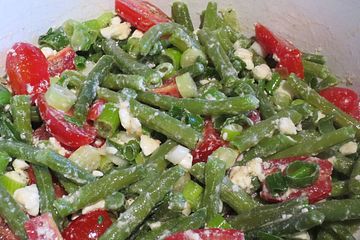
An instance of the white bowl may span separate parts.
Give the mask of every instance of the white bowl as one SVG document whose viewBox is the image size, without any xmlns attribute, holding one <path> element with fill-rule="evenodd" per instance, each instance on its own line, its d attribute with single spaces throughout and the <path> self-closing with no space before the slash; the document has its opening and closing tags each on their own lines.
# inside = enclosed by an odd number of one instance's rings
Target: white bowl
<svg viewBox="0 0 360 240">
<path fill-rule="evenodd" d="M 264 24 L 285 38 L 291 41 L 302 50 L 312 52 L 319 49 L 326 56 L 331 70 L 343 79 L 351 79 L 354 83 L 354 89 L 360 89 L 360 1 L 356 0 L 339 1 L 335 0 L 305 0 L 301 1 L 295 0 L 254 0 L 250 1 L 242 0 L 219 1 L 219 7 L 233 7 L 237 10 L 244 31 L 248 34 L 253 34 L 253 24 L 258 21 Z M 105 10 L 113 10 L 114 0 L 19 0 L 15 1 L 9 0 L 0 0 L 0 73 L 4 73 L 4 58 L 7 51 L 15 41 L 26 41 L 35 42 L 39 35 L 46 32 L 49 27 L 61 25 L 66 20 L 70 18 L 77 19 L 88 19 L 97 16 Z M 194 19 L 198 20 L 199 14 L 206 6 L 206 0 L 187 0 Z M 171 1 L 165 0 L 151 1 L 169 13 Z"/>
</svg>

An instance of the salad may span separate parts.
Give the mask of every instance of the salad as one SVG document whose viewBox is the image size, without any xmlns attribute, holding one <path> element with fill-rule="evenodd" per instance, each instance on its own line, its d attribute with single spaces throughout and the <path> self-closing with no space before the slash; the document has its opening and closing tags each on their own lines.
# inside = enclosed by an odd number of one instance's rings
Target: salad
<svg viewBox="0 0 360 240">
<path fill-rule="evenodd" d="M 219 9 L 216 2 L 209 2 L 201 15 L 201 26 L 194 27 L 186 3 L 173 2 L 170 17 L 154 5 L 142 0 L 115 0 L 115 13 L 107 12 L 95 19 L 84 21 L 70 20 L 40 36 L 37 44 L 16 42 L 6 55 L 6 75 L 0 82 L 0 239 L 59 240 L 83 240 L 90 239 L 111 240 L 134 239 L 196 240 L 289 239 L 356 239 L 360 224 L 360 165 L 357 139 L 360 135 L 360 107 L 358 94 L 350 89 L 336 86 L 341 81 L 329 71 L 324 57 L 318 53 L 304 53 L 260 23 L 256 23 L 253 38 L 243 35 L 234 9 Z"/>
</svg>

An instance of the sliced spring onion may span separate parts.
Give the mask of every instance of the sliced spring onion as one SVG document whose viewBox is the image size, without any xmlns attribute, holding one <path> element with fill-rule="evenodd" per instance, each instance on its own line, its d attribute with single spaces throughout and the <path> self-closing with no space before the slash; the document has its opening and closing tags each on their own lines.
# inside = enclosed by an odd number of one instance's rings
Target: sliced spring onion
<svg viewBox="0 0 360 240">
<path fill-rule="evenodd" d="M 239 154 L 237 151 L 231 148 L 225 147 L 220 147 L 212 153 L 209 157 L 209 159 L 212 158 L 217 158 L 225 162 L 226 166 L 226 169 L 228 169 L 233 166 Z"/>
<path fill-rule="evenodd" d="M 124 206 L 125 202 L 125 197 L 123 193 L 119 192 L 116 192 L 110 195 L 105 198 L 105 207 L 107 210 L 111 210 L 114 211 L 119 210 Z"/>
<path fill-rule="evenodd" d="M 181 52 L 174 48 L 167 48 L 165 51 L 164 55 L 168 57 L 171 61 L 173 66 L 174 66 L 174 70 L 178 70 L 180 68 L 181 54 L 182 56 Z"/>
<path fill-rule="evenodd" d="M 266 83 L 265 88 L 268 93 L 268 94 L 272 95 L 276 89 L 280 86 L 281 81 L 281 77 L 279 73 L 275 72 L 272 75 L 272 76 L 271 80 Z"/>
<path fill-rule="evenodd" d="M 182 97 L 187 98 L 197 97 L 198 93 L 197 87 L 189 72 L 184 74 L 176 77 L 176 84 Z"/>
<path fill-rule="evenodd" d="M 99 149 L 96 148 L 89 145 L 84 145 L 79 148 L 74 152 L 73 152 L 69 158 L 69 159 L 75 163 L 79 166 L 87 170 L 92 171 L 98 169 L 100 165 L 101 157 L 102 154 Z"/>
<path fill-rule="evenodd" d="M 111 137 L 116 131 L 119 128 L 120 124 L 119 110 L 117 106 L 115 104 L 111 103 L 106 103 L 104 106 L 103 110 L 100 115 L 96 120 L 95 122 L 95 126 L 98 131 L 98 135 L 105 138 Z"/>
<path fill-rule="evenodd" d="M 285 170 L 287 184 L 291 187 L 298 188 L 302 188 L 310 185 L 315 181 L 316 181 L 319 175 L 320 169 L 319 171 L 319 166 L 318 164 L 301 161 L 295 161 L 290 164 L 289 164 Z"/>
<path fill-rule="evenodd" d="M 266 185 L 271 193 L 274 194 L 280 194 L 284 192 L 288 189 L 288 185 L 287 184 L 286 179 L 281 172 L 277 172 L 267 176 L 265 180 Z"/>
<path fill-rule="evenodd" d="M 76 101 L 77 98 L 75 94 L 70 90 L 66 88 L 56 84 L 55 84 L 50 86 L 50 87 L 45 94 L 45 99 L 48 104 L 53 107 L 59 110 L 65 111 L 65 112 L 69 110 L 73 106 Z"/>
<path fill-rule="evenodd" d="M 221 134 L 223 139 L 228 141 L 232 141 L 236 136 L 240 135 L 243 130 L 243 127 L 241 125 L 234 123 L 233 124 L 229 124 L 225 126 L 221 129 Z"/>
<path fill-rule="evenodd" d="M 86 61 L 87 61 L 85 57 L 77 55 L 74 60 L 74 61 L 76 68 L 76 69 L 81 70 L 85 69 L 86 65 Z"/>
<path fill-rule="evenodd" d="M 224 217 L 218 214 L 217 214 L 206 224 L 207 228 L 217 228 L 228 229 L 232 229 L 232 226 L 226 221 Z"/>
<path fill-rule="evenodd" d="M 194 64 L 195 64 L 196 61 L 205 62 L 206 62 L 206 57 L 204 53 L 200 50 L 195 48 L 189 48 L 191 49 L 187 49 L 181 56 L 181 59 L 180 64 L 182 68 L 188 67 Z"/>
<path fill-rule="evenodd" d="M 200 185 L 195 182 L 190 180 L 185 184 L 182 194 L 183 192 L 184 197 L 189 203 L 190 204 L 192 209 L 197 210 L 200 205 L 204 189 Z"/>
<path fill-rule="evenodd" d="M 161 78 L 166 78 L 171 75 L 171 74 L 174 70 L 174 66 L 170 63 L 167 62 L 159 64 L 156 68 L 157 72 L 160 74 Z"/>
</svg>

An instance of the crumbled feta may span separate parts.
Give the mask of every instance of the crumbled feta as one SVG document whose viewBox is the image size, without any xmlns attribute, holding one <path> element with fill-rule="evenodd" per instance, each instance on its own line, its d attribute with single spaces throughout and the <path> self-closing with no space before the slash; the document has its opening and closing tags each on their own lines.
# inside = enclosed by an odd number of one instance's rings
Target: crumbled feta
<svg viewBox="0 0 360 240">
<path fill-rule="evenodd" d="M 105 150 L 106 150 L 106 153 L 114 155 L 118 152 L 118 149 L 114 148 L 116 147 L 107 146 Z"/>
<path fill-rule="evenodd" d="M 103 37 L 107 39 L 111 39 L 111 38 L 119 40 L 126 40 L 131 32 L 131 24 L 127 22 L 122 22 L 124 23 L 116 24 L 111 23 L 110 26 L 106 27 L 101 29 L 100 32 Z"/>
<path fill-rule="evenodd" d="M 287 135 L 296 135 L 297 133 L 297 129 L 295 125 L 291 119 L 286 117 L 287 118 L 283 117 L 278 120 L 278 124 L 277 126 L 280 132 L 281 133 Z"/>
<path fill-rule="evenodd" d="M 126 200 L 125 204 L 125 208 L 126 208 L 130 207 L 135 200 L 134 198 L 130 198 Z"/>
<path fill-rule="evenodd" d="M 292 235 L 291 234 L 292 239 L 303 240 L 310 240 L 311 238 L 308 232 L 298 232 L 300 233 L 296 233 Z"/>
<path fill-rule="evenodd" d="M 358 181 L 360 181 L 360 175 L 356 175 L 354 179 Z"/>
<path fill-rule="evenodd" d="M 12 163 L 12 165 L 15 171 L 22 171 L 28 169 L 30 166 L 23 160 L 19 159 L 15 159 Z"/>
<path fill-rule="evenodd" d="M 250 47 L 250 49 L 252 49 L 255 53 L 264 58 L 266 57 L 266 54 L 262 47 L 261 48 L 260 44 L 255 41 Z"/>
<path fill-rule="evenodd" d="M 246 165 L 242 166 L 236 166 L 232 168 L 231 168 L 230 172 L 229 177 L 232 182 L 233 183 L 243 189 L 247 192 L 250 193 L 252 188 L 253 188 L 252 182 L 252 178 L 254 177 L 258 177 L 260 181 L 263 181 L 265 178 L 262 167 L 262 159 L 260 158 L 254 158 L 253 160 L 249 161 Z"/>
<path fill-rule="evenodd" d="M 140 140 L 140 146 L 145 156 L 149 156 L 150 155 L 159 147 L 161 143 L 159 140 L 151 138 L 150 136 L 146 135 L 141 135 Z"/>
<path fill-rule="evenodd" d="M 4 111 L 7 112 L 10 110 L 10 104 L 6 104 L 4 108 Z"/>
<path fill-rule="evenodd" d="M 60 143 L 60 142 L 57 141 L 54 137 L 50 137 L 49 139 L 50 147 L 52 150 L 63 156 L 66 156 L 69 152 L 69 151 L 62 147 Z"/>
<path fill-rule="evenodd" d="M 92 175 L 95 177 L 100 177 L 104 176 L 104 173 L 100 171 L 96 170 L 94 170 L 93 172 L 92 170 Z"/>
<path fill-rule="evenodd" d="M 182 214 L 186 216 L 189 216 L 191 213 L 191 206 L 186 200 L 184 208 L 182 211 Z"/>
<path fill-rule="evenodd" d="M 148 224 L 151 230 L 153 230 L 160 227 L 162 225 L 160 221 L 155 222 L 151 223 Z"/>
<path fill-rule="evenodd" d="M 265 79 L 270 80 L 272 76 L 272 73 L 270 67 L 266 64 L 260 64 L 262 65 L 255 66 L 252 70 L 253 74 L 255 79 L 260 80 L 261 80 Z"/>
<path fill-rule="evenodd" d="M 340 153 L 342 153 L 344 155 L 348 155 L 353 154 L 357 152 L 358 146 L 356 142 L 351 141 L 349 142 L 348 142 L 342 145 L 339 149 Z"/>
<path fill-rule="evenodd" d="M 192 165 L 192 162 L 193 158 L 190 152 L 190 149 L 180 145 L 178 145 L 173 148 L 165 155 L 165 159 L 176 165 L 177 164 L 185 168 L 186 169 L 190 169 Z"/>
<path fill-rule="evenodd" d="M 49 47 L 45 47 L 41 48 L 41 50 L 42 52 L 46 58 L 50 58 L 49 57 L 57 54 L 57 51 Z"/>
<path fill-rule="evenodd" d="M 144 33 L 138 30 L 135 30 L 132 34 L 130 38 L 142 38 L 144 34 Z"/>
<path fill-rule="evenodd" d="M 287 82 L 288 81 L 282 80 L 280 83 L 279 87 L 275 90 L 274 94 L 275 96 L 278 95 L 286 95 L 290 98 L 292 99 L 294 95 L 294 94 Z"/>
<path fill-rule="evenodd" d="M 316 118 L 315 123 L 317 123 L 322 119 L 326 117 L 326 115 L 325 115 L 320 111 L 318 111 L 317 114 L 317 120 Z"/>
<path fill-rule="evenodd" d="M 136 134 L 134 135 L 140 136 L 142 131 L 141 125 L 140 121 L 136 118 L 134 118 L 130 112 L 129 103 L 128 101 L 121 101 L 119 105 L 119 115 L 121 123 L 121 124 L 126 130 L 129 135 Z"/>
<path fill-rule="evenodd" d="M 28 175 L 25 171 L 19 170 L 15 171 L 10 171 L 5 173 L 4 175 L 12 180 L 21 184 L 26 185 L 28 183 L 29 179 Z"/>
<path fill-rule="evenodd" d="M 92 211 L 99 209 L 105 209 L 105 201 L 103 200 L 98 201 L 97 203 L 87 206 L 82 209 L 82 214 L 85 214 Z"/>
<path fill-rule="evenodd" d="M 121 24 L 122 21 L 120 17 L 118 16 L 116 16 L 112 18 L 110 22 L 110 25 L 117 25 Z"/>
<path fill-rule="evenodd" d="M 252 58 L 253 60 L 253 53 L 247 49 L 243 48 L 237 48 L 234 53 L 234 55 L 242 60 L 246 65 L 246 69 L 248 70 L 252 70 L 254 68 L 254 64 Z"/>
<path fill-rule="evenodd" d="M 39 199 L 39 193 L 36 184 L 32 184 L 32 185 L 24 187 L 24 188 L 17 189 L 14 193 L 14 198 L 15 200 L 29 215 L 34 216 L 38 215 L 39 211 L 40 200 Z"/>
</svg>

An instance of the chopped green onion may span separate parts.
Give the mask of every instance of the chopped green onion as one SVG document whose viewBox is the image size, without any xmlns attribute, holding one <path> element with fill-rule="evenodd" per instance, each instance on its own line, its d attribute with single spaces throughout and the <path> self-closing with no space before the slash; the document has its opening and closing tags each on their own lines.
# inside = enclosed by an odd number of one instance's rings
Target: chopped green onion
<svg viewBox="0 0 360 240">
<path fill-rule="evenodd" d="M 45 46 L 49 47 L 58 51 L 62 49 L 68 45 L 70 41 L 63 28 L 61 26 L 60 28 L 54 29 L 50 28 L 45 35 L 41 35 L 38 40 L 39 45 L 41 46 Z"/>
<path fill-rule="evenodd" d="M 187 49 L 181 56 L 181 59 L 180 64 L 182 68 L 188 67 L 194 64 L 195 64 L 195 62 L 199 60 L 202 63 L 206 62 L 206 57 L 204 53 L 200 50 L 195 48 L 189 48 L 191 49 Z"/>
<path fill-rule="evenodd" d="M 53 107 L 59 110 L 65 111 L 66 112 L 71 109 L 71 108 L 75 103 L 77 98 L 75 94 L 70 90 L 66 88 L 56 84 L 50 86 L 50 87 L 45 94 L 45 99 L 47 103 L 48 104 Z"/>
<path fill-rule="evenodd" d="M 271 193 L 274 194 L 280 194 L 284 192 L 288 189 L 288 185 L 287 184 L 286 179 L 282 174 L 281 172 L 277 172 L 267 176 L 265 180 L 266 185 Z"/>
<path fill-rule="evenodd" d="M 101 150 L 96 148 L 89 145 L 84 145 L 79 148 L 74 152 L 70 155 L 69 159 L 73 162 L 77 164 L 79 166 L 85 169 L 90 171 L 95 170 L 99 167 L 102 153 Z"/>
<path fill-rule="evenodd" d="M 86 58 L 82 56 L 77 55 L 74 60 L 74 61 L 76 68 L 76 69 L 81 70 L 85 69 L 86 65 Z"/>
<path fill-rule="evenodd" d="M 187 98 L 196 97 L 198 94 L 197 87 L 194 81 L 189 73 L 186 73 L 182 75 L 176 77 L 176 84 L 182 97 Z"/>
<path fill-rule="evenodd" d="M 119 128 L 120 124 L 119 109 L 115 104 L 111 103 L 106 103 L 104 106 L 103 110 L 100 115 L 96 120 L 95 123 L 95 127 L 97 128 L 99 136 L 106 138 L 111 137 L 116 131 Z"/>
<path fill-rule="evenodd" d="M 225 147 L 220 147 L 212 153 L 209 157 L 209 159 L 213 158 L 217 158 L 225 162 L 226 168 L 227 169 L 228 169 L 233 166 L 239 154 L 237 151 L 231 148 Z"/>
<path fill-rule="evenodd" d="M 226 221 L 224 217 L 218 214 L 217 214 L 206 224 L 207 228 L 217 228 L 228 229 L 232 229 L 232 226 Z"/>
<path fill-rule="evenodd" d="M 141 149 L 139 144 L 138 141 L 134 140 L 130 140 L 130 141 L 123 145 L 121 152 L 122 157 L 128 161 L 132 161 L 135 160 L 136 156 L 140 153 Z"/>
<path fill-rule="evenodd" d="M 206 87 L 201 94 L 200 97 L 209 100 L 221 100 L 226 99 L 226 95 L 222 92 L 218 90 L 218 88 L 214 86 L 209 86 L 211 87 Z"/>
<path fill-rule="evenodd" d="M 98 18 L 89 20 L 84 22 L 84 25 L 91 29 L 96 31 L 100 30 L 100 29 L 105 27 L 109 24 L 111 20 L 114 16 L 115 15 L 111 12 L 106 12 L 99 16 Z"/>
<path fill-rule="evenodd" d="M 4 174 L 7 167 L 11 159 L 11 157 L 5 152 L 0 151 L 0 174 Z"/>
<path fill-rule="evenodd" d="M 167 62 L 163 63 L 162 63 L 157 66 L 156 69 L 160 75 L 162 79 L 163 78 L 166 78 L 173 72 L 174 68 L 172 64 Z"/>
<path fill-rule="evenodd" d="M 266 83 L 265 88 L 268 93 L 268 94 L 272 95 L 276 89 L 280 86 L 281 81 L 281 77 L 279 73 L 275 72 L 272 75 L 272 76 L 271 80 Z"/>
<path fill-rule="evenodd" d="M 189 203 L 191 206 L 191 208 L 195 210 L 199 208 L 201 202 L 204 189 L 200 185 L 195 182 L 190 180 L 185 184 L 182 194 L 183 192 L 184 197 Z"/>
<path fill-rule="evenodd" d="M 180 64 L 182 53 L 176 49 L 174 48 L 167 48 L 164 53 L 164 55 L 168 57 L 171 61 L 173 66 L 174 66 L 174 70 L 178 70 L 180 68 Z"/>
<path fill-rule="evenodd" d="M 301 161 L 295 161 L 290 164 L 289 164 L 285 170 L 287 184 L 291 187 L 297 188 L 301 188 L 306 187 L 310 185 L 315 181 L 316 181 L 319 175 L 320 170 L 318 164 Z"/>
<path fill-rule="evenodd" d="M 333 116 L 329 116 L 324 118 L 323 118 L 319 120 L 317 124 L 319 132 L 322 134 L 325 134 L 336 130 L 334 126 L 333 120 Z"/>
<path fill-rule="evenodd" d="M 243 127 L 241 125 L 234 123 L 233 124 L 229 124 L 225 126 L 221 129 L 221 135 L 224 140 L 231 141 L 237 136 L 239 136 L 243 130 Z"/>
</svg>

